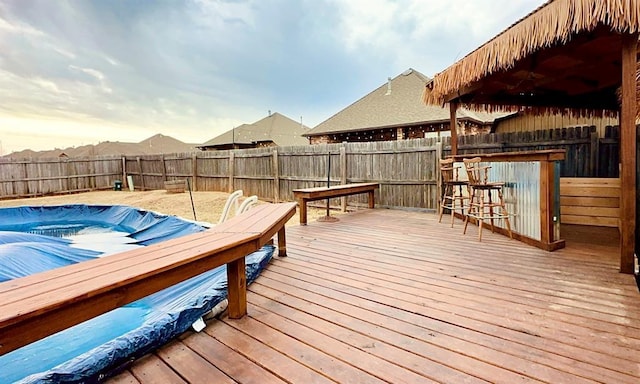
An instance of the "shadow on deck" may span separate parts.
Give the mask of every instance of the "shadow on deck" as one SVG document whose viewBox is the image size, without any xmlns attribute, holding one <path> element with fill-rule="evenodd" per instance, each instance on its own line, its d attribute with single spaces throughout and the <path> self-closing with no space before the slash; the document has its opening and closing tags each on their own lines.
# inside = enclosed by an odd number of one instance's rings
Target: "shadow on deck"
<svg viewBox="0 0 640 384">
<path fill-rule="evenodd" d="M 447 223 L 437 224 L 437 215 L 393 210 L 367 210 L 340 216 L 340 223 L 312 223 L 305 227 L 288 227 L 288 258 L 275 259 L 249 289 L 249 315 L 242 320 L 214 319 L 202 333 L 189 333 L 160 350 L 136 362 L 129 370 L 110 380 L 114 383 L 202 382 L 315 383 L 438 382 L 453 383 L 471 382 L 636 383 L 640 380 L 640 296 L 632 276 L 619 274 L 617 230 L 571 226 L 564 228 L 567 248 L 551 253 L 488 232 L 478 244 L 475 229 L 463 236 L 460 220 L 452 230 Z"/>
</svg>

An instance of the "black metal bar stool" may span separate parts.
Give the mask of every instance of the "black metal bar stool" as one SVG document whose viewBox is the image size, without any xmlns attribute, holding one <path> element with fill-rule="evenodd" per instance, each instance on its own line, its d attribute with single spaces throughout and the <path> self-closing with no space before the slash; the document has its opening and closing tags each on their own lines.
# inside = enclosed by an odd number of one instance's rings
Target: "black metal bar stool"
<svg viewBox="0 0 640 384">
<path fill-rule="evenodd" d="M 479 231 L 478 239 L 481 241 L 483 224 L 485 220 L 490 220 L 492 232 L 494 232 L 494 219 L 504 219 L 510 238 L 513 238 L 509 218 L 509 214 L 505 206 L 503 195 L 504 182 L 488 182 L 488 172 L 491 166 L 480 166 L 481 158 L 476 157 L 469 159 L 463 159 L 468 177 L 469 186 L 471 189 L 471 195 L 468 213 L 465 219 L 464 233 L 466 234 L 467 226 L 470 218 L 474 218 L 478 221 Z M 493 200 L 495 192 L 497 199 Z"/>
<path fill-rule="evenodd" d="M 454 219 L 454 213 L 456 209 L 460 210 L 463 217 L 465 216 L 465 200 L 468 200 L 470 196 L 468 189 L 468 182 L 465 180 L 459 180 L 458 170 L 460 167 L 454 166 L 454 159 L 440 159 L 440 169 L 442 178 L 443 192 L 440 205 L 439 222 L 441 222 L 444 211 L 445 208 L 450 210 L 451 218 L 451 227 L 453 227 Z"/>
</svg>

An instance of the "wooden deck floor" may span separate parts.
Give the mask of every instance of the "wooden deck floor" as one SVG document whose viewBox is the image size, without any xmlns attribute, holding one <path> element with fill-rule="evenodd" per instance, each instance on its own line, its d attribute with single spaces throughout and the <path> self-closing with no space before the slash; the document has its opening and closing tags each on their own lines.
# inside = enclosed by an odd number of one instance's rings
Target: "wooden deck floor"
<svg viewBox="0 0 640 384">
<path fill-rule="evenodd" d="M 360 211 L 340 217 L 340 223 L 311 222 L 309 226 L 287 228 L 289 258 L 275 259 L 251 287 L 248 295 L 250 315 L 240 320 L 214 320 L 199 334 L 189 333 L 166 347 L 136 362 L 129 370 L 110 380 L 114 383 L 206 382 L 211 383 L 330 383 L 421 383 L 426 382 L 461 383 L 491 382 L 502 383 L 640 383 L 640 296 L 632 276 L 618 274 L 617 231 L 603 230 L 596 237 L 582 227 L 566 228 L 567 249 L 548 253 L 496 234 L 483 234 L 483 243 L 477 243 L 474 229 L 463 237 L 459 220 L 453 230 L 446 224 L 438 224 L 434 214 L 376 209 Z"/>
</svg>

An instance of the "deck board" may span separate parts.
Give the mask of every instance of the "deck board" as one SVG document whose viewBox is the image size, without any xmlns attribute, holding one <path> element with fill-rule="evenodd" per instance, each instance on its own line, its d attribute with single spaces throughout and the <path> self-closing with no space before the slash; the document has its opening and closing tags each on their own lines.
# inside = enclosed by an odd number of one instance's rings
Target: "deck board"
<svg viewBox="0 0 640 384">
<path fill-rule="evenodd" d="M 189 376 L 184 370 L 211 370 L 225 380 L 241 382 L 371 382 L 410 383 L 414 382 L 593 383 L 637 383 L 640 379 L 640 296 L 632 276 L 620 274 L 617 232 L 607 228 L 564 226 L 567 248 L 550 253 L 486 231 L 480 244 L 474 226 L 463 236 L 460 220 L 452 230 L 446 223 L 438 224 L 436 214 L 381 209 L 360 211 L 341 216 L 339 222 L 287 227 L 288 258 L 276 258 L 248 289 L 249 315 L 242 320 L 211 320 L 203 333 L 186 335 L 153 355 L 154 360 L 140 360 L 116 378 L 122 381 L 133 376 L 140 382 L 155 375 L 166 375 L 168 367 L 182 380 L 198 383 L 198 375 Z"/>
</svg>

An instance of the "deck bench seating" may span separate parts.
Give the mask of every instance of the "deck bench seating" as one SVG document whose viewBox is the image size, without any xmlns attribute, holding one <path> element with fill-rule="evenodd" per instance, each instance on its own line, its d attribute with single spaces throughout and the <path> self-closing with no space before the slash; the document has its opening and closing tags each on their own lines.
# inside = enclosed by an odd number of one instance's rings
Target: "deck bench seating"
<svg viewBox="0 0 640 384">
<path fill-rule="evenodd" d="M 375 206 L 374 191 L 379 188 L 379 183 L 354 183 L 327 187 L 318 187 L 293 190 L 294 198 L 299 202 L 300 216 L 300 225 L 307 225 L 307 202 L 326 199 L 346 196 L 363 193 L 368 193 L 368 205 L 372 210 Z"/>
<path fill-rule="evenodd" d="M 160 243 L 0 283 L 0 356 L 4 354 L 89 319 L 144 297 L 221 265 L 227 264 L 228 292 L 228 312 L 230 318 L 240 318 L 246 314 L 246 291 L 245 256 L 261 248 L 277 233 L 279 256 L 286 256 L 285 224 L 295 213 L 296 203 L 260 204 L 251 210 L 203 232 L 185 236 Z"/>
</svg>

